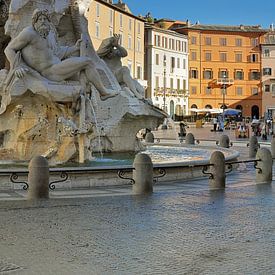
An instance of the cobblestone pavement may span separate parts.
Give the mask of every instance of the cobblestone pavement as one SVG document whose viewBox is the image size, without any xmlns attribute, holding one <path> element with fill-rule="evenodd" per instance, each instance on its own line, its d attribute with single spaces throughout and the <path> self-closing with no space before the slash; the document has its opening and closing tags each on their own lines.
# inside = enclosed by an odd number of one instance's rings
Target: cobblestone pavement
<svg viewBox="0 0 275 275">
<path fill-rule="evenodd" d="M 23 191 L 0 193 L 0 213 L 1 217 L 0 230 L 0 274 L 139 274 L 275 274 L 275 202 L 274 181 L 269 185 L 255 185 L 254 180 L 255 171 L 252 164 L 241 164 L 238 170 L 227 177 L 227 188 L 223 191 L 209 191 L 207 179 L 178 182 L 155 186 L 153 195 L 147 196 L 132 196 L 130 186 L 98 188 L 86 190 L 56 191 L 51 192 L 51 199 L 34 202 L 21 199 L 27 194 Z"/>
</svg>

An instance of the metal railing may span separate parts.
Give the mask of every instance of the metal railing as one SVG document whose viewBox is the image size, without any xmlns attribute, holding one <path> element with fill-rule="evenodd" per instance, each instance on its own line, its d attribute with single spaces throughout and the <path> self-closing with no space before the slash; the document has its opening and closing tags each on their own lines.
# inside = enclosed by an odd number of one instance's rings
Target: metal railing
<svg viewBox="0 0 275 275">
<path fill-rule="evenodd" d="M 61 168 L 50 168 L 49 172 L 51 176 L 59 175 L 59 178 L 49 182 L 49 189 L 54 190 L 57 184 L 64 182 L 68 180 L 70 174 L 93 174 L 107 172 L 113 172 L 117 174 L 118 178 L 129 181 L 128 184 L 135 185 L 135 181 L 132 176 L 127 176 L 126 177 L 127 173 L 132 173 L 135 169 L 132 165 L 127 165 L 123 167 L 97 167 L 99 168 L 91 167 L 77 167 L 69 168 L 65 167 Z M 153 172 L 155 176 L 153 178 L 153 182 L 156 184 L 159 178 L 161 178 L 167 175 L 167 170 L 177 169 L 198 168 L 202 168 L 202 175 L 208 175 L 209 179 L 213 179 L 213 174 L 210 172 L 208 172 L 208 168 L 215 165 L 210 163 L 206 163 L 204 164 L 178 164 L 171 166 L 166 166 L 162 164 L 153 166 Z M 18 169 L 14 170 L 2 169 L 0 172 L 0 176 L 8 176 L 12 183 L 21 184 L 23 185 L 23 190 L 27 190 L 29 187 L 28 181 L 19 180 L 19 176 L 27 176 L 29 172 L 27 169 Z M 257 167 L 258 163 L 262 159 L 249 159 L 245 160 L 240 160 L 224 162 L 227 169 L 226 174 L 233 171 L 233 165 L 249 163 L 254 163 L 254 168 L 260 171 L 257 173 L 262 173 L 262 168 Z"/>
</svg>

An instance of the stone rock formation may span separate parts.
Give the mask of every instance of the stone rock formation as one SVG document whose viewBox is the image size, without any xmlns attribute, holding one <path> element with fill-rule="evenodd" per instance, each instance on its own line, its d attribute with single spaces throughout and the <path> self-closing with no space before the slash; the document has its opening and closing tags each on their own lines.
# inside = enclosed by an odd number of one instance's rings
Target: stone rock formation
<svg viewBox="0 0 275 275">
<path fill-rule="evenodd" d="M 133 96 L 127 89 L 123 89 L 110 69 L 102 59 L 97 55 L 89 35 L 85 13 L 92 0 L 61 0 L 57 1 L 49 0 L 11 0 L 8 16 L 5 20 L 5 35 L 0 34 L 0 41 L 5 40 L 4 50 L 8 59 L 1 63 L 0 78 L 0 94 L 1 98 L 0 115 L 0 160 L 27 161 L 37 155 L 45 156 L 51 165 L 61 164 L 69 161 L 82 162 L 92 159 L 92 152 L 100 151 L 117 152 L 138 150 L 140 146 L 139 141 L 136 137 L 137 132 L 143 128 L 154 128 L 161 124 L 166 115 L 164 112 L 148 103 L 144 98 Z M 58 57 L 58 61 L 51 63 L 46 69 L 40 66 L 49 60 L 41 60 L 43 54 L 37 54 L 40 48 L 50 56 Z M 46 23 L 39 32 L 34 26 L 42 17 Z M 40 13 L 33 18 L 34 10 L 46 10 L 50 15 Z M 94 80 L 89 73 L 90 69 L 98 77 Z M 11 38 L 10 44 L 6 45 Z"/>
</svg>

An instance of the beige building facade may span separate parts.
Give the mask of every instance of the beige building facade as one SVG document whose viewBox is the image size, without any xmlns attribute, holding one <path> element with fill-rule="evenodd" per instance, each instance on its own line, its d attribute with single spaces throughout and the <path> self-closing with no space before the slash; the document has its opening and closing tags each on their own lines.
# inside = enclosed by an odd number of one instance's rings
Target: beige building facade
<svg viewBox="0 0 275 275">
<path fill-rule="evenodd" d="M 275 32 L 272 26 L 271 30 L 267 35 L 266 33 L 264 41 L 261 45 L 262 55 L 262 83 L 263 87 L 262 106 L 263 113 L 266 118 L 272 118 L 275 122 Z"/>
<path fill-rule="evenodd" d="M 119 0 L 116 4 L 111 0 L 93 0 L 87 13 L 89 32 L 95 48 L 97 50 L 103 40 L 115 34 L 119 34 L 121 38 L 120 44 L 127 50 L 128 56 L 122 59 L 122 63 L 130 69 L 133 78 L 138 79 L 141 84 L 146 85 L 144 81 L 144 30 L 144 21 L 143 19 L 132 14 L 126 4 Z"/>
</svg>

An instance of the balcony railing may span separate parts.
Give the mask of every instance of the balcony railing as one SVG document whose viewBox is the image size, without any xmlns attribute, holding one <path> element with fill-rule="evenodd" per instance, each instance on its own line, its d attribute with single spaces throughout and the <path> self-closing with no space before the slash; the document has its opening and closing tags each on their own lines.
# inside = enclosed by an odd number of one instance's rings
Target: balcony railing
<svg viewBox="0 0 275 275">
<path fill-rule="evenodd" d="M 165 91 L 165 95 L 168 96 L 186 97 L 190 96 L 189 95 L 189 94 L 188 90 L 180 90 L 168 88 L 166 88 Z M 157 96 L 163 96 L 164 94 L 164 88 L 160 88 L 162 87 L 158 88 L 155 88 L 154 91 L 154 95 Z"/>
<path fill-rule="evenodd" d="M 219 78 L 216 80 L 216 84 L 221 85 L 232 85 L 234 84 L 234 80 L 233 79 L 225 78 Z"/>
</svg>

